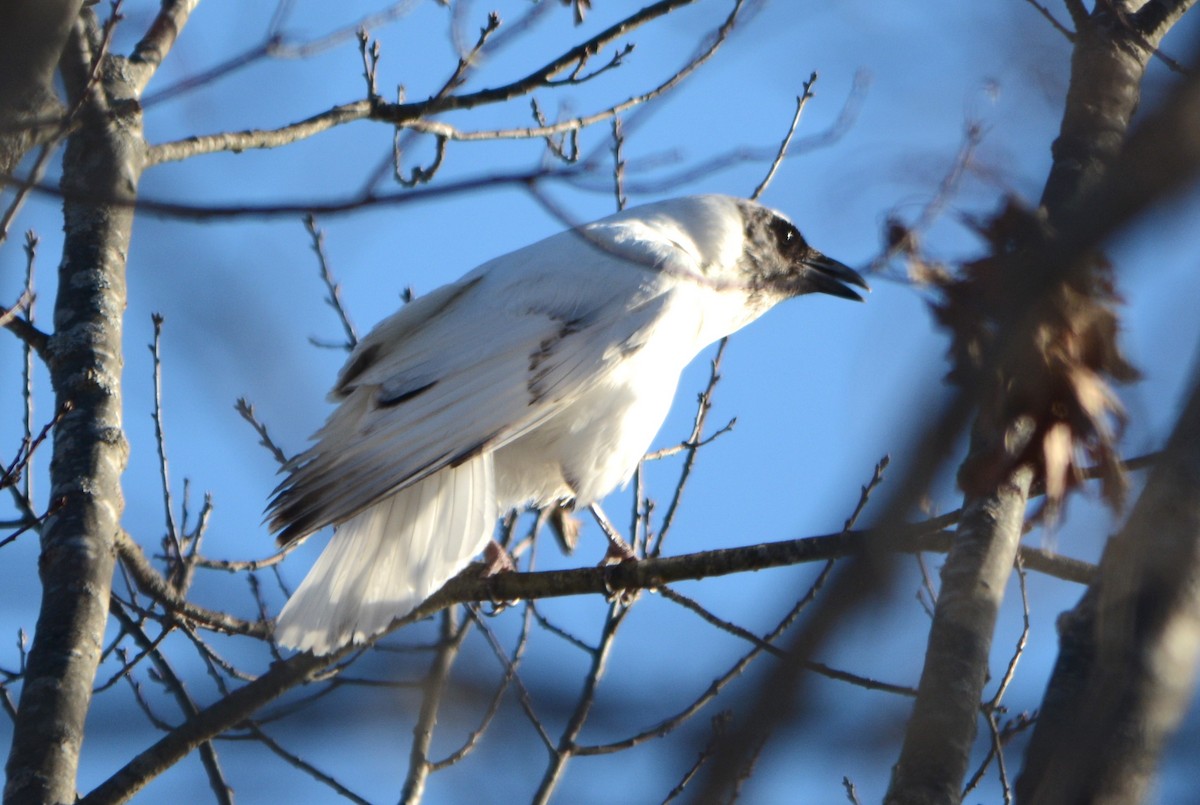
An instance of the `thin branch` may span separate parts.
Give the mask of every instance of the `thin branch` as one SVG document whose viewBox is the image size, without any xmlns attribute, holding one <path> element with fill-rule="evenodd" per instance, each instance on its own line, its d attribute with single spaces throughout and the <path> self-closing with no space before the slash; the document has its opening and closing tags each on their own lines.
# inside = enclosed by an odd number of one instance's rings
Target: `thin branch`
<svg viewBox="0 0 1200 805">
<path fill-rule="evenodd" d="M 1060 22 L 1047 7 L 1036 0 L 1025 0 L 1028 4 L 1032 6 L 1057 30 L 1066 37 L 1068 41 L 1074 42 L 1076 37 L 1076 33 Z M 1073 10 L 1071 15 L 1074 17 Z M 1078 24 L 1078 20 L 1074 21 Z"/>
<path fill-rule="evenodd" d="M 494 654 L 505 670 L 505 675 L 512 680 L 516 688 L 518 701 L 527 718 L 537 733 L 544 747 L 553 754 L 555 750 L 554 744 L 544 724 L 535 712 L 531 695 L 518 674 L 514 662 L 510 661 L 495 635 L 474 607 L 467 607 L 466 611 L 485 637 Z"/>
<path fill-rule="evenodd" d="M 129 59 L 130 63 L 135 67 L 132 83 L 134 89 L 140 93 L 152 78 L 177 39 L 199 0 L 164 0 L 161 5 L 159 11 L 147 32 L 135 47 Z"/>
<path fill-rule="evenodd" d="M 198 714 L 198 709 L 183 683 L 154 641 L 149 638 L 139 624 L 128 615 L 119 601 L 114 598 L 111 611 L 120 624 L 148 654 L 158 673 L 158 677 L 186 717 L 191 718 Z M 200 757 L 208 778 L 210 787 L 220 805 L 233 805 L 232 789 L 224 777 L 215 748 L 210 741 L 204 741 L 199 746 Z"/>
<path fill-rule="evenodd" d="M 286 454 L 273 440 L 268 433 L 266 425 L 262 423 L 257 419 L 254 407 L 244 398 L 238 398 L 235 404 L 235 409 L 239 415 L 253 427 L 260 439 L 259 444 L 268 450 L 281 466 L 286 466 L 290 460 Z M 280 553 L 285 556 L 286 551 Z"/>
<path fill-rule="evenodd" d="M 963 141 L 949 169 L 941 180 L 935 193 L 922 209 L 914 222 L 908 225 L 900 223 L 897 218 L 889 216 L 890 220 L 886 250 L 872 262 L 868 270 L 872 272 L 878 271 L 890 260 L 899 255 L 916 255 L 919 251 L 919 238 L 934 223 L 955 194 L 963 177 L 973 162 L 974 155 L 982 140 L 983 128 L 975 122 L 969 122 L 964 131 Z"/>
<path fill-rule="evenodd" d="M 757 201 L 770 184 L 783 161 L 796 130 L 803 111 L 809 99 L 813 97 L 812 89 L 818 78 L 817 72 L 813 71 L 808 79 L 803 85 L 803 92 L 796 100 L 796 109 L 788 130 L 779 147 L 778 153 L 770 166 L 766 175 L 751 195 L 749 199 Z"/>
<path fill-rule="evenodd" d="M 371 101 L 363 100 L 337 106 L 289 125 L 270 130 L 253 130 L 193 136 L 180 140 L 151 146 L 147 150 L 145 164 L 147 168 L 168 162 L 183 160 L 194 156 L 223 152 L 239 153 L 246 150 L 275 148 L 303 140 L 340 125 L 369 118 L 371 110 Z"/>
<path fill-rule="evenodd" d="M 715 627 L 750 643 L 763 651 L 781 658 L 785 653 L 780 649 L 746 629 L 727 620 L 718 617 L 692 599 L 663 585 L 656 591 L 663 597 L 693 612 Z M 883 682 L 833 668 L 825 664 L 810 660 L 806 662 L 806 668 L 829 678 L 847 682 L 866 689 L 883 691 L 911 697 L 916 697 L 916 690 L 912 687 Z"/>
<path fill-rule="evenodd" d="M 719 695 L 732 681 L 738 677 L 763 650 L 760 645 L 755 644 L 720 676 L 715 679 L 700 695 L 678 712 L 660 721 L 654 726 L 621 740 L 592 746 L 575 746 L 574 753 L 580 756 L 608 754 L 632 748 L 651 739 L 663 737 L 691 719 L 696 713 Z M 812 599 L 812 595 L 819 583 L 820 578 L 807 595 L 799 599 L 762 641 L 762 645 L 770 645 L 786 631 Z"/>
<path fill-rule="evenodd" d="M 23 345 L 22 365 L 23 437 L 24 442 L 32 444 L 34 437 L 34 355 L 37 348 L 26 340 Z M 30 297 L 21 320 L 34 332 L 38 332 L 34 324 L 36 297 L 35 291 L 36 257 L 39 240 L 34 230 L 26 230 L 23 247 L 26 257 L 24 284 L 24 291 Z M 19 507 L 26 511 L 31 510 L 34 493 L 32 468 L 27 460 L 21 491 L 24 501 Z M 41 346 L 45 349 L 45 335 Z"/>
<path fill-rule="evenodd" d="M 34 300 L 33 294 L 27 289 L 23 289 L 16 301 L 8 308 L 0 307 L 0 326 L 8 327 L 11 322 L 19 319 L 21 315 Z"/>
<path fill-rule="evenodd" d="M 399 0 L 385 9 L 367 14 L 354 21 L 310 41 L 297 44 L 289 44 L 281 40 L 278 32 L 282 20 L 273 20 L 268 36 L 268 41 L 275 42 L 272 46 L 270 56 L 288 59 L 303 59 L 329 49 L 355 36 L 361 31 L 368 32 L 394 21 L 405 15 L 417 5 L 416 0 Z"/>
<path fill-rule="evenodd" d="M 252 46 L 243 52 L 233 56 L 206 70 L 188 77 L 155 92 L 142 94 L 141 105 L 145 108 L 161 103 L 198 88 L 209 86 L 220 79 L 269 55 L 274 55 L 279 42 L 278 38 L 269 38 L 265 41 Z"/>
<path fill-rule="evenodd" d="M 709 741 L 699 753 L 695 762 L 685 773 L 679 783 L 669 792 L 663 801 L 663 805 L 666 805 L 683 794 L 688 784 L 692 781 L 703 766 L 714 754 L 724 731 L 727 727 L 732 717 L 732 712 L 727 710 L 719 713 L 711 719 L 712 735 Z"/>
<path fill-rule="evenodd" d="M 176 523 L 169 479 L 162 410 L 162 373 L 160 347 L 163 321 L 163 317 L 157 313 L 151 316 L 154 330 L 152 343 L 150 349 L 152 356 L 154 407 L 152 416 L 155 427 L 155 437 L 166 522 L 166 543 L 170 549 L 168 564 L 173 585 L 183 572 L 184 559 L 179 530 Z"/>
<path fill-rule="evenodd" d="M 65 129 L 60 126 L 59 133 L 42 146 L 32 168 L 26 176 L 17 183 L 17 187 L 12 200 L 0 218 L 0 244 L 4 243 L 7 238 L 10 227 L 22 208 L 28 195 L 42 180 L 51 158 L 56 151 L 60 139 Z"/>
<path fill-rule="evenodd" d="M 451 671 L 457 658 L 464 639 L 469 632 L 472 620 L 459 620 L 458 608 L 452 607 L 442 612 L 441 639 L 423 684 L 420 712 L 413 728 L 413 741 L 410 749 L 409 766 L 399 801 L 404 805 L 416 805 L 424 796 L 425 786 L 433 767 L 430 754 L 434 730 Z"/>
<path fill-rule="evenodd" d="M 236 560 L 221 560 L 197 557 L 196 565 L 207 569 L 221 570 L 229 572 L 237 572 L 254 571 L 265 568 L 276 566 L 303 542 L 295 541 L 285 546 L 275 553 L 262 559 L 240 561 Z"/>
<path fill-rule="evenodd" d="M 612 121 L 612 133 L 613 143 L 612 150 L 614 162 L 613 174 L 615 199 L 618 211 L 626 209 L 627 201 L 623 187 L 626 163 L 623 156 L 624 136 L 620 117 L 614 117 Z"/>
<path fill-rule="evenodd" d="M 150 563 L 140 548 L 127 532 L 119 531 L 116 540 L 116 548 L 122 561 L 143 593 L 152 597 L 174 614 L 188 619 L 206 628 L 233 634 L 239 634 L 266 639 L 271 631 L 269 624 L 247 621 L 222 612 L 207 609 L 182 599 Z"/>
<path fill-rule="evenodd" d="M 672 496 L 655 539 L 653 547 L 648 556 L 660 556 L 663 543 L 674 522 L 687 482 L 694 467 L 698 451 L 703 444 L 702 439 L 703 430 L 712 402 L 712 395 L 721 378 L 720 371 L 721 363 L 729 340 L 728 337 L 722 338 L 710 363 L 709 379 L 705 388 L 698 396 L 698 402 L 692 432 L 684 444 L 688 445 L 684 462 Z"/>
<path fill-rule="evenodd" d="M 150 147 L 147 154 L 147 166 L 209 153 L 278 147 L 309 137 L 338 125 L 369 118 L 399 126 L 410 126 L 420 120 L 446 111 L 469 109 L 482 105 L 501 102 L 526 95 L 535 89 L 549 85 L 555 76 L 622 36 L 655 19 L 697 0 L 662 0 L 642 9 L 520 79 L 503 86 L 460 95 L 451 95 L 413 103 L 381 104 L 368 99 L 342 105 L 294 124 L 271 130 L 232 132 L 194 137 Z M 713 46 L 655 89 L 602 112 L 592 120 L 580 119 L 571 127 L 580 128 L 611 117 L 626 109 L 656 97 L 676 85 L 708 59 L 728 34 L 743 2 L 736 0 L 734 11 L 718 33 Z M 449 139 L 466 139 L 445 131 L 431 131 L 444 134 Z M 525 133 L 523 137 L 543 137 L 543 133 Z"/>
<path fill-rule="evenodd" d="M 369 801 L 356 794 L 330 775 L 320 770 L 297 755 L 288 751 L 259 727 L 258 722 L 250 722 L 245 725 L 253 739 L 260 743 L 273 753 L 295 768 L 299 769 L 314 779 L 330 788 L 341 797 L 359 805 L 370 805 Z"/>
<path fill-rule="evenodd" d="M 1023 654 L 1028 641 L 1030 626 L 1029 603 L 1026 581 L 1026 574 L 1020 554 L 1018 553 L 1015 564 L 1019 585 L 1022 607 L 1022 629 L 1011 657 L 1005 671 L 998 684 L 996 692 L 988 704 L 988 708 L 994 711 L 999 708 L 1002 699 L 1015 674 L 1017 665 Z"/>
<path fill-rule="evenodd" d="M 536 805 L 546 805 L 560 782 L 570 759 L 575 755 L 578 747 L 577 741 L 588 719 L 618 631 L 630 609 L 617 600 L 609 604 L 597 648 L 591 653 L 591 662 L 575 707 L 559 738 L 557 745 L 553 750 L 541 782 L 531 801 Z"/>
<path fill-rule="evenodd" d="M 439 771 L 457 763 L 472 752 L 494 718 L 523 658 L 533 618 L 533 603 L 528 601 L 525 608 L 521 631 L 515 648 L 505 664 L 505 672 L 482 717 L 479 726 L 470 733 L 459 748 L 442 759 L 431 764 L 431 771 Z"/>
<path fill-rule="evenodd" d="M 305 226 L 312 240 L 312 247 L 317 256 L 322 279 L 327 289 L 326 303 L 336 312 L 346 338 L 343 348 L 350 352 L 357 346 L 359 338 L 357 331 L 350 319 L 342 299 L 340 286 L 333 275 L 325 248 L 324 232 L 318 228 L 315 216 L 311 215 L 305 216 Z M 261 426 L 254 420 L 252 407 L 242 405 L 243 401 L 239 400 L 238 410 L 258 431 Z M 265 427 L 260 429 L 260 436 L 266 443 L 267 439 Z M 243 412 L 244 407 L 250 416 Z M 277 458 L 283 454 L 277 453 Z"/>
<path fill-rule="evenodd" d="M 391 625 L 393 629 L 426 617 L 455 601 L 485 600 L 494 595 L 505 600 L 582 593 L 604 593 L 606 583 L 625 589 L 648 588 L 676 580 L 745 569 L 755 569 L 854 554 L 864 550 L 873 536 L 884 550 L 946 550 L 953 535 L 939 531 L 930 533 L 917 526 L 882 532 L 852 532 L 825 537 L 664 559 L 648 559 L 604 569 L 590 568 L 568 571 L 504 574 L 485 580 L 474 578 L 471 569 L 450 582 L 444 589 L 408 616 Z M 265 674 L 206 709 L 134 759 L 128 765 L 82 800 L 89 805 L 130 796 L 202 740 L 226 729 L 287 690 L 362 650 L 362 646 L 347 646 L 320 658 L 304 652 L 277 663 Z M 265 637 L 266 627 L 205 611 L 178 600 L 171 602 L 170 608 L 208 625 L 219 623 L 227 631 Z M 131 546 L 135 559 L 126 563 L 151 579 L 147 591 L 155 590 L 154 577 L 158 578 L 156 598 L 170 601 L 169 589 L 145 559 L 126 534 L 121 534 L 118 543 L 123 559 Z M 531 707 L 528 692 L 514 675 L 522 707 Z M 543 729 L 540 734 L 548 749 L 554 745 Z M 590 754 L 588 747 L 576 747 L 574 754 Z M 506 657 L 496 644 L 497 657 Z M 945 526 L 940 520 L 932 520 L 940 528 Z"/>
</svg>

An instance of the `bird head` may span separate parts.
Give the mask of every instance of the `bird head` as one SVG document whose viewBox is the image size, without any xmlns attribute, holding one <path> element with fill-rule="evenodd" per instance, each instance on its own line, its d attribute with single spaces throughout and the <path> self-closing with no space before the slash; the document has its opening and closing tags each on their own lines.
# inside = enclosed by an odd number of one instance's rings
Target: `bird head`
<svg viewBox="0 0 1200 805">
<path fill-rule="evenodd" d="M 738 200 L 745 226 L 744 252 L 738 264 L 738 271 L 753 292 L 777 298 L 788 298 L 810 293 L 822 293 L 862 302 L 862 297 L 849 286 L 856 286 L 869 291 L 869 286 L 859 273 L 840 262 L 821 253 L 809 245 L 794 224 L 780 214 L 752 201 Z"/>
</svg>

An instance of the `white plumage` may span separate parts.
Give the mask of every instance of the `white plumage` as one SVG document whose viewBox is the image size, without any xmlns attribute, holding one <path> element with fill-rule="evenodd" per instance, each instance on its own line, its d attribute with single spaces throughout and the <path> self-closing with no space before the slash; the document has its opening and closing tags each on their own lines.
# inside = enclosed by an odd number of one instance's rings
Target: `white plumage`
<svg viewBox="0 0 1200 805">
<path fill-rule="evenodd" d="M 722 196 L 697 196 L 645 205 L 561 234 L 485 263 L 458 281 L 419 298 L 379 324 L 353 351 L 330 397 L 339 403 L 309 450 L 294 459 L 270 506 L 271 523 L 286 543 L 333 523 L 337 528 L 331 542 L 281 613 L 275 633 L 282 644 L 323 653 L 379 633 L 443 585 L 485 547 L 500 513 L 514 506 L 569 501 L 585 507 L 628 480 L 667 414 L 680 374 L 700 349 L 747 324 L 784 298 L 814 291 L 859 299 L 843 282 L 867 287 L 856 272 L 812 250 L 786 218 L 753 202 Z"/>
</svg>

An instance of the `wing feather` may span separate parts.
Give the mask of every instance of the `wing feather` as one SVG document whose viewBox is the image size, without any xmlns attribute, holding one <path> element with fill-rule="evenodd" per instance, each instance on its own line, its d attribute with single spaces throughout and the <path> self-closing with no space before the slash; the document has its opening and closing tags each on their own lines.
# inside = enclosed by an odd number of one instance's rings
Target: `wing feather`
<svg viewBox="0 0 1200 805">
<path fill-rule="evenodd" d="M 571 231 L 485 264 L 461 280 L 414 301 L 375 328 L 349 358 L 332 395 L 340 402 L 309 450 L 294 459 L 270 504 L 269 517 L 284 543 L 353 517 L 388 495 L 521 436 L 578 399 L 633 347 L 666 306 L 671 285 L 641 259 L 645 244 L 624 242 L 605 229 L 584 239 Z M 617 248 L 639 255 L 639 263 L 620 258 Z M 603 236 L 613 243 L 600 249 L 593 241 Z"/>
</svg>

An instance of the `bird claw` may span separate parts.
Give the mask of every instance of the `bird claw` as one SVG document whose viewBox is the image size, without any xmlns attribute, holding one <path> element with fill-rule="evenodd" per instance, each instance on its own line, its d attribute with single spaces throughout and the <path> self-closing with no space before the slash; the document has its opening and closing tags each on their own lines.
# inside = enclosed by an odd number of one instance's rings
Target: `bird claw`
<svg viewBox="0 0 1200 805">
<path fill-rule="evenodd" d="M 508 553 L 496 540 L 490 540 L 483 552 L 484 561 L 480 568 L 480 577 L 484 579 L 493 579 L 500 574 L 516 572 L 518 568 Z M 514 599 L 502 600 L 497 598 L 491 590 L 489 584 L 489 593 L 491 608 L 486 614 L 491 615 L 497 615 L 509 607 L 518 603 L 520 599 Z"/>
<path fill-rule="evenodd" d="M 623 606 L 628 607 L 636 600 L 640 593 L 638 588 L 618 588 L 613 585 L 611 578 L 612 572 L 621 565 L 630 562 L 638 562 L 639 558 L 627 544 L 623 543 L 610 542 L 606 554 L 598 566 L 604 569 L 603 580 L 606 601 L 610 603 L 616 602 Z"/>
</svg>

